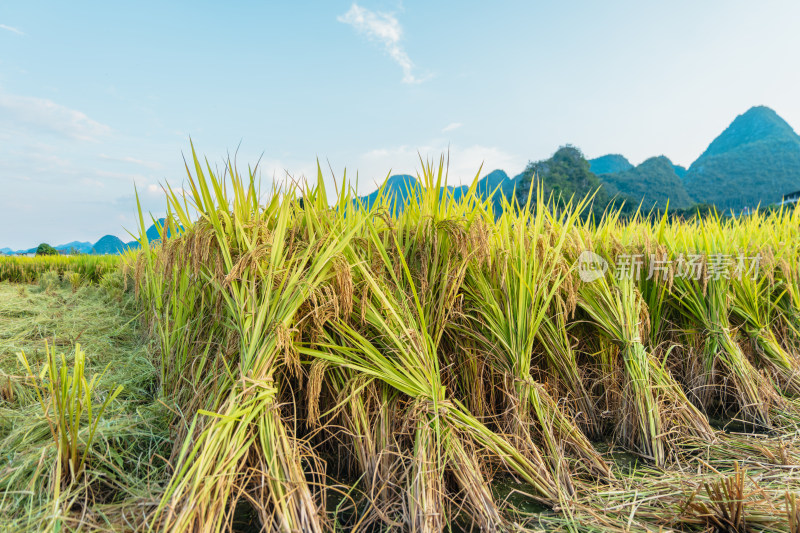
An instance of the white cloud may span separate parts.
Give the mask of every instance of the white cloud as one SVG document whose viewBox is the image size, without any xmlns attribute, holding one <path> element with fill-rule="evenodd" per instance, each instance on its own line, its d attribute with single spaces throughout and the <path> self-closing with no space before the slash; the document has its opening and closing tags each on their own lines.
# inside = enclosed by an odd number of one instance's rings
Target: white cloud
<svg viewBox="0 0 800 533">
<path fill-rule="evenodd" d="M 442 130 L 442 134 L 443 133 L 455 130 L 461 127 L 462 123 L 458 122 L 454 122 L 449 124 L 445 127 Z"/>
<path fill-rule="evenodd" d="M 18 29 L 14 27 L 3 24 L 0 24 L 0 29 L 1 29 L 23 36 L 25 35 L 25 33 Z"/>
<path fill-rule="evenodd" d="M 122 180 L 132 182 L 141 182 L 150 179 L 141 174 L 101 170 L 98 169 L 93 173 L 102 178 L 107 178 L 115 180 Z"/>
<path fill-rule="evenodd" d="M 480 169 L 480 175 L 483 176 L 496 169 L 504 170 L 512 177 L 522 170 L 526 163 L 526 159 L 506 152 L 496 147 L 477 145 L 466 146 L 450 145 L 437 141 L 426 146 L 414 147 L 405 145 L 392 148 L 383 148 L 371 150 L 359 157 L 358 164 L 360 187 L 360 193 L 371 192 L 376 184 L 382 182 L 389 172 L 393 174 L 408 174 L 415 175 L 421 170 L 420 157 L 426 162 L 433 160 L 434 166 L 438 165 L 439 158 L 444 154 L 446 164 L 449 154 L 448 185 L 457 185 L 470 183 Z"/>
<path fill-rule="evenodd" d="M 383 44 L 388 54 L 403 70 L 403 82 L 411 84 L 420 83 L 426 79 L 415 76 L 413 72 L 414 64 L 408 55 L 400 44 L 403 31 L 399 22 L 392 14 L 371 11 L 353 3 L 347 13 L 338 17 L 338 21 L 352 26 L 357 32 Z"/>
<path fill-rule="evenodd" d="M 92 187 L 96 189 L 101 188 L 99 189 L 105 188 L 105 183 L 102 181 L 85 177 L 79 180 L 80 185 L 88 186 Z"/>
<path fill-rule="evenodd" d="M 91 119 L 84 113 L 58 104 L 48 99 L 0 93 L 0 125 L 4 122 L 12 129 L 18 128 L 31 129 L 35 132 L 46 132 L 77 140 L 90 141 L 98 141 L 112 131 L 109 127 Z"/>
<path fill-rule="evenodd" d="M 157 169 L 162 168 L 163 165 L 159 162 L 143 160 L 128 156 L 117 157 L 104 154 L 100 154 L 98 157 L 105 160 L 118 162 L 129 163 L 145 167 L 151 169 Z"/>
</svg>

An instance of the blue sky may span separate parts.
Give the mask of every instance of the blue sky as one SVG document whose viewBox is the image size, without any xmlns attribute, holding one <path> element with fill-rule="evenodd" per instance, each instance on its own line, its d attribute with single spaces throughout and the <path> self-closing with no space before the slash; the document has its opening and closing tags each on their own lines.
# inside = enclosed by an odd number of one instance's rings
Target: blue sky
<svg viewBox="0 0 800 533">
<path fill-rule="evenodd" d="M 185 174 L 181 154 L 188 151 L 190 135 L 199 151 L 216 164 L 239 147 L 238 158 L 243 165 L 261 158 L 263 181 L 314 174 L 316 157 L 340 176 L 345 166 L 350 177 L 358 170 L 361 192 L 367 192 L 388 173 L 415 173 L 418 151 L 433 158 L 450 147 L 451 183 L 471 180 L 482 161 L 486 172 L 498 167 L 515 176 L 530 161 L 550 156 L 560 144 L 573 143 L 589 157 L 621 152 L 634 163 L 661 153 L 687 166 L 734 117 L 754 105 L 769 105 L 796 128 L 800 127 L 800 3 L 795 1 L 751 1 L 460 2 L 364 1 L 288 2 L 51 2 L 7 0 L 0 5 L 0 247 L 24 248 L 43 242 L 94 241 L 107 232 L 121 236 L 134 224 L 133 184 L 141 191 L 147 208 L 157 212 L 164 208 L 158 183 L 180 184 Z"/>
</svg>

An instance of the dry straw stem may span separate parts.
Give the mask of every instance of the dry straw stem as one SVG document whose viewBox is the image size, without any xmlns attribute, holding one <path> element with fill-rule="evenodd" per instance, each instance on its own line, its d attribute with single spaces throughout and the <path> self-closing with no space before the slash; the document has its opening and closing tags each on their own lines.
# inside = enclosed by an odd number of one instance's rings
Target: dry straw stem
<svg viewBox="0 0 800 533">
<path fill-rule="evenodd" d="M 737 532 L 747 532 L 774 525 L 779 511 L 771 506 L 767 493 L 752 480 L 748 478 L 747 473 L 734 462 L 734 471 L 729 475 L 719 475 L 716 480 L 702 482 L 691 495 L 682 509 L 681 520 L 686 523 L 700 525 L 716 531 Z"/>
</svg>

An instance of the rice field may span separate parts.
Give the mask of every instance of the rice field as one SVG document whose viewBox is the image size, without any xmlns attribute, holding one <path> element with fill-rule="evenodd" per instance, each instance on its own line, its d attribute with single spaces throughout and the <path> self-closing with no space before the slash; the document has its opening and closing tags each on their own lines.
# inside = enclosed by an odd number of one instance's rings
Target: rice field
<svg viewBox="0 0 800 533">
<path fill-rule="evenodd" d="M 262 191 L 253 175 L 240 175 L 232 164 L 220 176 L 196 157 L 180 191 L 167 188 L 168 212 L 159 242 L 147 241 L 145 215 L 140 216 L 140 250 L 126 257 L 115 284 L 105 283 L 106 304 L 136 315 L 127 323 L 145 343 L 152 370 L 152 398 L 138 400 L 141 411 L 166 422 L 152 425 L 134 455 L 93 434 L 127 405 L 107 377 L 85 380 L 79 348 L 60 361 L 46 349 L 38 362 L 23 358 L 8 374 L 3 409 L 37 411 L 50 423 L 49 467 L 23 467 L 8 459 L 0 485 L 16 505 L 33 505 L 29 487 L 36 486 L 36 515 L 74 529 L 181 531 L 729 531 L 800 531 L 798 422 L 800 418 L 800 210 L 784 210 L 737 218 L 672 219 L 641 216 L 623 219 L 613 210 L 599 220 L 586 216 L 592 198 L 556 202 L 537 194 L 524 205 L 507 205 L 499 218 L 472 188 L 458 199 L 440 189 L 446 182 L 445 163 L 422 165 L 423 189 L 413 191 L 403 204 L 383 190 L 367 209 L 345 182 L 327 192 L 320 172 L 317 183 Z M 81 460 L 89 448 L 91 457 L 118 455 L 123 463 L 161 465 L 123 478 L 103 474 L 103 460 Z M 0 446 L 5 455 L 21 442 L 15 425 Z M 105 501 L 98 503 L 105 479 L 124 479 Z M 17 513 L 14 524 L 36 530 Z M 40 441 L 47 442 L 47 426 L 40 423 Z"/>
<path fill-rule="evenodd" d="M 48 272 L 55 272 L 60 278 L 65 276 L 70 277 L 77 275 L 76 281 L 83 283 L 98 283 L 104 275 L 118 270 L 121 265 L 121 257 L 117 255 L 56 255 L 52 256 L 25 257 L 5 256 L 0 256 L 0 282 L 6 281 L 14 283 L 32 283 L 38 281 L 39 277 Z"/>
</svg>

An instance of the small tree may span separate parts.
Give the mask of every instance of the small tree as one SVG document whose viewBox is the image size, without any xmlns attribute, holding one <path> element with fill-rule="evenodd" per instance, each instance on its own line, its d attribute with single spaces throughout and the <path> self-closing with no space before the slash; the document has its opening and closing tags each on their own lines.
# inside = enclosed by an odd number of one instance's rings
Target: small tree
<svg viewBox="0 0 800 533">
<path fill-rule="evenodd" d="M 37 248 L 35 255 L 37 256 L 44 255 L 57 255 L 60 253 L 54 248 L 46 243 L 41 243 Z"/>
</svg>

